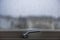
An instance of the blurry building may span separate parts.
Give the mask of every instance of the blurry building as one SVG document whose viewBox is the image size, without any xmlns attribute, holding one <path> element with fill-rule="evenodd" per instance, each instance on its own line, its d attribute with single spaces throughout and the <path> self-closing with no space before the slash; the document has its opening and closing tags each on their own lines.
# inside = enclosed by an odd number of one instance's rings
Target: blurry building
<svg viewBox="0 0 60 40">
<path fill-rule="evenodd" d="M 60 29 L 60 17 L 58 17 L 54 23 L 55 23 L 55 29 Z"/>
<path fill-rule="evenodd" d="M 18 28 L 22 28 L 20 29 L 25 28 L 27 27 L 26 21 L 26 18 L 22 17 L 18 18 L 18 20 L 16 22 L 15 26 L 13 27 Z"/>
<path fill-rule="evenodd" d="M 28 29 L 29 27 L 30 29 L 33 28 L 46 29 L 50 29 L 54 28 L 54 19 L 50 17 L 28 17 L 27 20 Z"/>
<path fill-rule="evenodd" d="M 10 29 L 15 28 L 26 28 L 26 24 L 27 26 L 26 22 L 26 18 L 22 17 L 18 18 L 14 18 L 9 16 L 0 16 L 0 28 L 10 28 L 8 29 L 12 28 Z"/>
<path fill-rule="evenodd" d="M 0 16 L 0 28 L 11 28 L 11 19 L 13 18 L 5 16 Z"/>
</svg>

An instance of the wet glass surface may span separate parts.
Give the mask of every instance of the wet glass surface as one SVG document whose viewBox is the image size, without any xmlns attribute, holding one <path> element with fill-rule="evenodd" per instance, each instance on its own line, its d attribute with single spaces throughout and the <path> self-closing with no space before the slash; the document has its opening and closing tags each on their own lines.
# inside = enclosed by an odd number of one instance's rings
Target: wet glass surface
<svg viewBox="0 0 60 40">
<path fill-rule="evenodd" d="M 58 0 L 42 0 L 44 1 L 40 0 L 28 0 L 30 1 L 26 0 L 0 0 L 0 29 L 52 29 L 52 30 L 56 29 L 60 29 L 60 1 Z"/>
</svg>

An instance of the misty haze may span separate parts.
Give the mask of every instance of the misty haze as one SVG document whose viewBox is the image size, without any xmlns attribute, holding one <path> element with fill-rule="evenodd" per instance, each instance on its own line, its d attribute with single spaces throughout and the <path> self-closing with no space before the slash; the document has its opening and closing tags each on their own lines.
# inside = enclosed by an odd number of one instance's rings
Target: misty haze
<svg viewBox="0 0 60 40">
<path fill-rule="evenodd" d="M 38 16 L 45 15 L 57 17 L 60 16 L 59 13 L 60 13 L 59 9 L 60 11 L 59 7 L 60 9 L 60 1 L 58 0 L 0 0 L 0 14 L 4 15 L 8 15 L 16 17 L 23 16 Z"/>
</svg>

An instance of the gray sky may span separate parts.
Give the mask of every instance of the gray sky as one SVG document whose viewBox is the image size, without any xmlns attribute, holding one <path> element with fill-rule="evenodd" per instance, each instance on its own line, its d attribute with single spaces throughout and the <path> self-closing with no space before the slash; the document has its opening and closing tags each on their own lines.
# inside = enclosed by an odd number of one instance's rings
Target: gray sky
<svg viewBox="0 0 60 40">
<path fill-rule="evenodd" d="M 58 0 L 0 0 L 0 6 L 1 10 L 0 8 L 0 13 L 4 15 L 10 15 L 15 17 L 22 16 L 20 15 L 24 16 L 28 16 L 33 15 L 38 16 L 43 15 L 56 16 L 54 17 L 60 16 L 59 14 L 60 12 L 60 8 L 59 10 L 60 6 L 60 2 L 59 4 L 60 1 Z"/>
</svg>

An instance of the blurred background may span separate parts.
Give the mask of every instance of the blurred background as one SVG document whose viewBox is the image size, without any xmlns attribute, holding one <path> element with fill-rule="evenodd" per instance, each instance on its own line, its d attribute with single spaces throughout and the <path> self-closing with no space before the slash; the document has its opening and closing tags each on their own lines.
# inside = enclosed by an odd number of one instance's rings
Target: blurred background
<svg viewBox="0 0 60 40">
<path fill-rule="evenodd" d="M 9 28 L 13 29 L 11 28 L 22 29 L 28 29 L 26 28 L 30 29 L 34 28 L 45 29 L 59 29 L 60 27 L 60 0 L 0 0 L 0 28 L 4 28 L 4 29 L 8 28 L 11 29 Z"/>
</svg>

